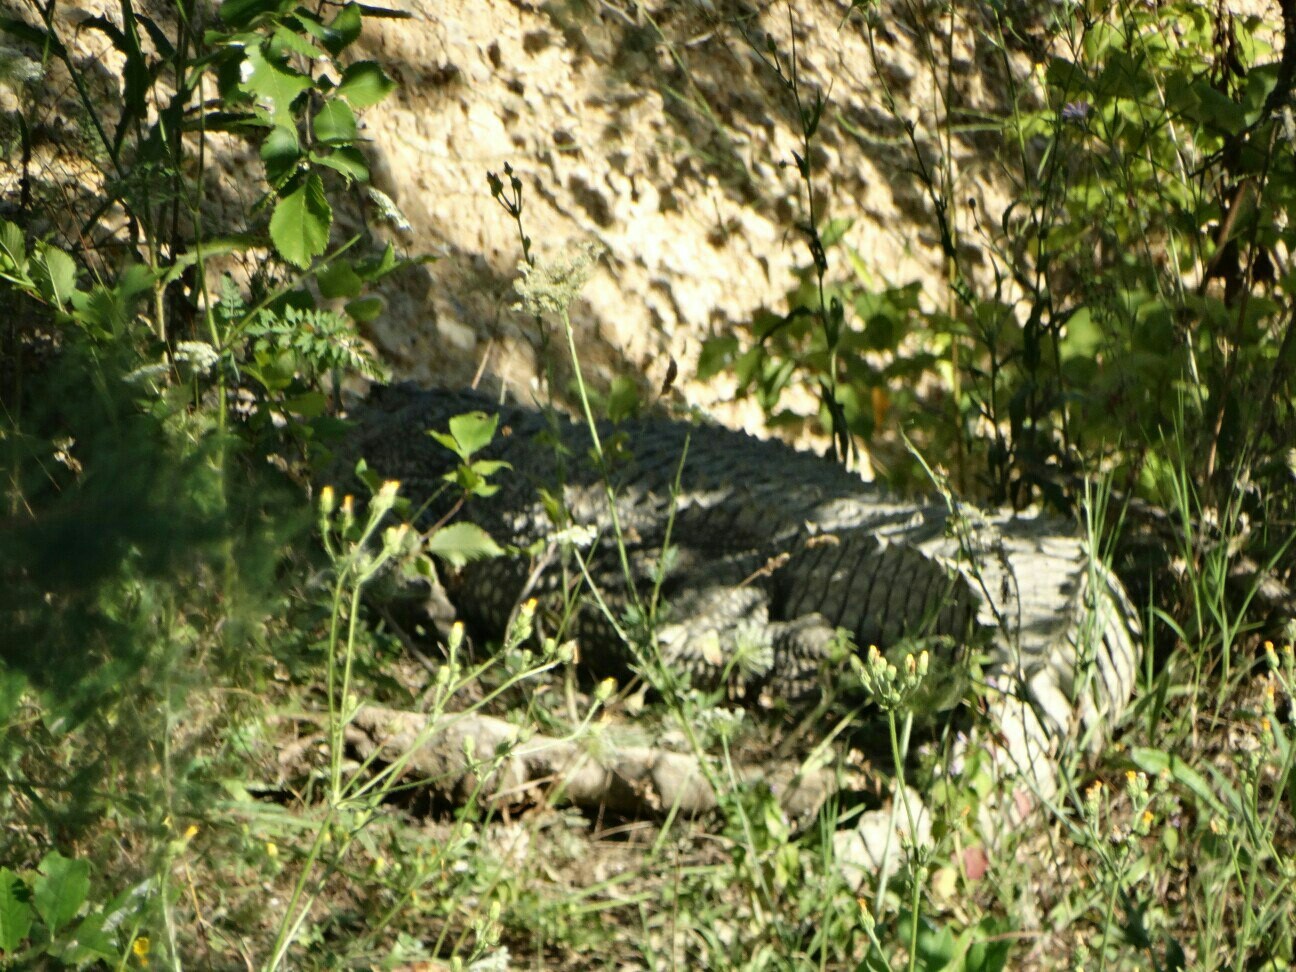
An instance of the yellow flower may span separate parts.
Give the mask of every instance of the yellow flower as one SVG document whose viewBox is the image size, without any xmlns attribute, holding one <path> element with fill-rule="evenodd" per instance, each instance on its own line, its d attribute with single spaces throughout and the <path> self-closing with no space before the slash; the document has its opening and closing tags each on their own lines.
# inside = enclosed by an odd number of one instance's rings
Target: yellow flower
<svg viewBox="0 0 1296 972">
<path fill-rule="evenodd" d="M 142 936 L 135 939 L 132 944 L 132 952 L 141 965 L 148 966 L 149 962 L 150 945 L 150 941 L 146 936 Z"/>
</svg>

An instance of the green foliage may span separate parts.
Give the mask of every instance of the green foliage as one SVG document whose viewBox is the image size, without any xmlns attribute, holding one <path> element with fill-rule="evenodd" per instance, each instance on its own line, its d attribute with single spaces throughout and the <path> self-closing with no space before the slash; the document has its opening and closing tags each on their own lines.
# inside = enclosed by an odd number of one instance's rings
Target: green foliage
<svg viewBox="0 0 1296 972">
<path fill-rule="evenodd" d="M 138 911 L 138 898 L 131 891 L 102 906 L 86 907 L 91 885 L 89 864 L 86 860 L 65 858 L 56 851 L 50 851 L 31 875 L 21 875 L 5 867 L 0 867 L 0 956 L 11 962 L 35 963 L 43 956 L 58 962 L 61 967 L 82 968 L 98 962 L 113 962 L 124 959 L 134 942 L 128 938 L 124 946 L 118 940 L 122 930 L 128 930 Z"/>
<path fill-rule="evenodd" d="M 328 241 L 328 229 L 332 220 L 332 210 L 325 196 L 322 179 L 312 172 L 301 182 L 281 197 L 276 205 L 269 227 L 271 237 L 279 254 L 291 263 L 301 267 L 309 266 L 311 260 L 324 252 Z"/>
<path fill-rule="evenodd" d="M 228 0 L 220 6 L 220 16 L 232 30 L 226 34 L 210 33 L 205 39 L 213 51 L 211 68 L 217 75 L 225 109 L 218 117 L 207 120 L 206 127 L 261 136 L 261 155 L 274 198 L 269 234 L 281 258 L 302 269 L 326 251 L 333 214 L 325 189 L 325 178 L 330 172 L 341 175 L 346 184 L 369 181 L 368 165 L 359 149 L 355 111 L 375 105 L 391 93 L 395 84 L 371 61 L 352 62 L 337 75 L 334 63 L 359 36 L 364 13 L 390 16 L 393 12 L 349 2 L 324 16 L 290 4 Z"/>
<path fill-rule="evenodd" d="M 465 496 L 489 497 L 499 490 L 499 485 L 489 481 L 492 475 L 512 467 L 507 462 L 495 460 L 474 460 L 472 456 L 486 446 L 494 437 L 500 416 L 474 412 L 451 418 L 448 433 L 431 430 L 427 433 L 462 460 L 458 468 L 445 476 L 446 481 L 455 484 Z"/>
<path fill-rule="evenodd" d="M 46 54 L 67 73 L 85 141 L 61 147 L 102 172 L 76 185 L 77 198 L 42 193 L 38 173 L 25 173 L 26 192 L 0 226 L 0 298 L 11 313 L 0 339 L 0 466 L 5 487 L 0 539 L 0 811 L 11 825 L 0 845 L 4 882 L 0 921 L 4 957 L 41 955 L 74 966 L 128 960 L 131 926 L 150 928 L 157 960 L 178 964 L 190 948 L 176 934 L 175 862 L 190 838 L 175 838 L 176 820 L 206 815 L 220 775 L 239 759 L 221 740 L 236 738 L 281 661 L 298 668 L 311 636 L 294 632 L 288 605 L 309 625 L 312 603 L 284 579 L 311 520 L 298 481 L 335 432 L 326 385 L 351 374 L 381 375 L 355 329 L 383 309 L 367 289 L 404 265 L 391 247 L 357 236 L 324 262 L 336 199 L 369 177 L 358 139 L 356 112 L 383 99 L 393 86 L 375 63 L 345 61 L 366 16 L 385 12 L 352 4 L 320 16 L 288 4 L 230 3 L 202 36 L 189 3 L 146 14 L 124 1 L 117 17 L 87 17 L 82 26 L 105 36 L 125 64 L 115 96 L 106 96 L 62 37 L 58 5 L 40 7 L 41 20 L 0 20 L 6 40 Z M 200 139 L 217 130 L 251 140 L 265 166 L 263 197 L 242 225 L 206 225 L 211 180 Z M 17 88 L 20 142 L 30 137 L 44 91 Z M 93 846 L 94 858 L 29 860 L 40 844 Z M 240 280 L 210 273 L 215 263 L 258 268 Z M 232 699 L 215 708 L 194 692 L 215 686 Z M 318 287 L 300 269 L 314 264 L 322 271 Z M 103 885 L 85 883 L 91 859 Z"/>
<path fill-rule="evenodd" d="M 773 425 L 786 427 L 803 421 L 795 414 L 779 407 L 785 394 L 797 387 L 820 397 L 835 379 L 834 404 L 822 406 L 819 417 L 824 426 L 861 438 L 879 464 L 902 479 L 897 468 L 907 457 L 895 439 L 895 416 L 920 415 L 925 407 L 923 380 L 937 378 L 941 361 L 937 350 L 950 346 L 921 314 L 919 284 L 877 288 L 868 285 L 873 279 L 860 255 L 846 248 L 843 237 L 851 222 L 843 220 L 829 223 L 819 240 L 824 256 L 842 249 L 856 275 L 852 280 L 818 279 L 816 265 L 799 268 L 797 285 L 787 295 L 790 310 L 785 314 L 763 313 L 750 323 L 750 344 L 731 334 L 711 339 L 704 343 L 699 362 L 699 377 L 705 379 L 730 369 L 738 380 L 738 393 L 754 395 Z M 821 290 L 828 309 L 827 318 L 817 309 Z"/>
<path fill-rule="evenodd" d="M 936 37 L 966 27 L 1008 64 L 1003 114 L 962 104 L 958 64 L 936 44 L 924 49 L 942 100 L 930 128 L 900 114 L 883 65 L 875 64 L 882 109 L 892 112 L 946 261 L 944 288 L 896 281 L 846 245 L 850 220 L 830 217 L 809 147 L 832 114 L 773 45 L 754 51 L 787 90 L 803 143 L 791 160 L 805 188 L 801 225 L 810 252 L 782 311 L 761 313 L 737 334 L 719 334 L 702 348 L 701 377 L 729 371 L 775 425 L 804 423 L 786 404 L 809 393 L 821 403 L 817 419 L 839 445 L 848 434 L 864 444 L 873 468 L 895 484 L 921 485 L 928 476 L 919 455 L 937 457 L 960 491 L 1021 505 L 1040 499 L 1068 512 L 1076 507 L 1085 475 L 1102 474 L 1127 499 L 1136 495 L 1167 514 L 1164 559 L 1178 563 L 1177 582 L 1158 585 L 1148 655 L 1145 745 L 1131 750 L 1130 783 L 1115 796 L 1086 799 L 1076 781 L 1057 815 L 1093 866 L 1095 888 L 1057 888 L 1054 925 L 1076 928 L 1075 967 L 1187 967 L 1186 952 L 1205 965 L 1281 967 L 1288 959 L 1292 874 L 1275 864 L 1292 839 L 1288 718 L 1264 718 L 1255 748 L 1205 760 L 1222 711 L 1247 697 L 1247 631 L 1257 625 L 1259 586 L 1291 581 L 1293 382 L 1292 206 L 1296 195 L 1296 157 L 1291 153 L 1293 24 L 1286 24 L 1282 62 L 1268 45 L 1274 22 L 1187 3 L 1066 6 L 1039 17 L 997 5 L 939 22 L 913 6 L 908 12 Z M 944 928 L 925 893 L 877 924 L 873 950 L 862 967 L 949 967 L 975 922 Z M 1008 186 L 1010 203 L 1001 213 L 964 208 L 954 147 L 971 112 L 997 142 L 995 175 Z M 997 786 L 972 757 L 973 786 L 944 808 L 956 819 L 975 814 Z M 1004 967 L 1009 945 L 964 952 L 968 967 Z M 1189 880 L 1188 898 L 1213 902 L 1195 915 L 1166 902 L 1167 888 Z M 870 43 L 894 11 L 855 5 Z M 1249 558 L 1264 579 L 1238 584 L 1239 565 Z M 1015 65 L 1021 51 L 1030 51 L 1035 68 L 1024 76 Z M 999 871 L 1002 893 L 1026 876 Z M 1090 825 L 1077 830 L 1068 822 L 1078 809 Z M 1195 756 L 1170 756 L 1177 744 Z"/>
<path fill-rule="evenodd" d="M 808 388 L 823 403 L 818 418 L 837 436 L 858 436 L 882 468 L 905 482 L 921 478 L 900 443 L 900 434 L 953 468 L 962 489 L 978 486 L 995 502 L 1073 504 L 1078 474 L 1101 464 L 1130 486 L 1180 409 L 1187 406 L 1186 446 L 1203 461 L 1200 484 L 1215 503 L 1240 467 L 1261 478 L 1273 506 L 1289 507 L 1289 475 L 1258 458 L 1281 452 L 1291 437 L 1291 281 L 1277 274 L 1274 256 L 1292 244 L 1289 216 L 1296 183 L 1278 67 L 1260 37 L 1265 24 L 1259 17 L 1225 17 L 1192 2 L 1152 6 L 1124 5 L 1107 17 L 1078 5 L 1049 27 L 1037 82 L 1010 91 L 1010 113 L 998 119 L 1000 176 L 1012 187 L 1008 209 L 976 218 L 976 233 L 961 229 L 948 156 L 932 169 L 923 142 L 940 136 L 897 118 L 914 148 L 914 170 L 927 195 L 948 264 L 945 294 L 878 279 L 879 269 L 841 243 L 849 220 L 824 218 L 804 151 L 796 154 L 809 202 L 804 229 L 812 255 L 782 313 L 766 313 L 749 323 L 747 338 L 720 335 L 703 348 L 702 375 L 729 368 L 775 423 L 800 421 L 780 405 L 792 387 Z M 1008 50 L 1016 24 L 988 13 L 987 36 Z M 803 138 L 814 139 L 822 111 L 801 112 Z M 830 273 L 830 257 L 842 255 L 849 273 Z M 795 77 L 772 56 L 779 79 Z M 869 11 L 862 22 L 871 32 L 878 14 Z M 971 253 L 989 267 L 973 268 Z"/>
<path fill-rule="evenodd" d="M 1005 215 L 1003 249 L 1012 237 L 1039 241 L 1022 254 L 1032 278 L 1028 323 L 1000 355 L 1025 367 L 1010 370 L 999 397 L 1021 413 L 1014 426 L 1051 432 L 1032 448 L 1058 450 L 1135 440 L 1115 458 L 1132 465 L 1172 422 L 1181 398 L 1189 404 L 1187 437 L 1207 454 L 1207 480 L 1223 458 L 1232 463 L 1271 446 L 1276 429 L 1261 421 L 1269 395 L 1283 398 L 1282 375 L 1267 337 L 1281 338 L 1282 307 L 1291 299 L 1283 280 L 1270 290 L 1262 271 L 1273 245 L 1289 243 L 1280 229 L 1296 178 L 1290 154 L 1279 149 L 1282 120 L 1267 106 L 1277 66 L 1253 63 L 1265 52 L 1256 40 L 1260 18 L 1234 19 L 1235 43 L 1226 56 L 1214 47 L 1215 18 L 1196 4 L 1172 4 L 1154 11 L 1133 9 L 1120 22 L 1076 25 L 1067 55 L 1050 59 L 1045 71 L 1047 105 L 1012 118 L 1009 136 L 1045 140 L 1036 169 L 1022 171 L 1020 211 Z M 1247 199 L 1248 185 L 1260 195 Z"/>
<path fill-rule="evenodd" d="M 428 540 L 425 548 L 428 553 L 438 557 L 453 567 L 461 567 L 471 561 L 499 556 L 505 552 L 484 530 L 474 524 L 463 522 L 448 525 L 436 531 Z"/>
</svg>

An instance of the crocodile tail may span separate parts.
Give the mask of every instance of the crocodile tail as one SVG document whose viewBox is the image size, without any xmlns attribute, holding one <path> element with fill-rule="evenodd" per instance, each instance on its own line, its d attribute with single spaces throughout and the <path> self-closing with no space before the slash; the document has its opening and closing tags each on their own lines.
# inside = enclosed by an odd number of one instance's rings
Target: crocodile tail
<svg viewBox="0 0 1296 972">
<path fill-rule="evenodd" d="M 1065 627 L 1054 652 L 1054 663 L 1032 673 L 1026 687 L 1049 732 L 1060 738 L 1078 738 L 1091 753 L 1103 745 L 1125 712 L 1133 694 L 1140 659 L 1141 629 L 1138 613 L 1119 579 L 1095 557 L 1086 557 L 1071 604 L 1072 622 Z"/>
</svg>

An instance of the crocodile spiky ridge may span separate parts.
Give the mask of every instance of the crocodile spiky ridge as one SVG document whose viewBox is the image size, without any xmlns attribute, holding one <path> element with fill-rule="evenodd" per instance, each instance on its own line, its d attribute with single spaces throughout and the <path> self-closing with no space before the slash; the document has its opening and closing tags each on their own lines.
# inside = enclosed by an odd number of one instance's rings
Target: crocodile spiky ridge
<svg viewBox="0 0 1296 972">
<path fill-rule="evenodd" d="M 718 679 L 738 646 L 769 663 L 738 674 L 768 695 L 794 703 L 813 695 L 833 657 L 835 629 L 844 628 L 858 645 L 984 643 L 990 654 L 990 676 L 1021 701 L 1018 730 L 1040 746 L 1085 731 L 1095 744 L 1124 709 L 1132 692 L 1140 643 L 1137 615 L 1120 584 L 1065 522 L 1037 513 L 984 512 L 942 499 L 902 499 L 824 459 L 739 432 L 659 418 L 639 418 L 600 428 L 613 456 L 610 472 L 633 586 L 645 599 L 662 576 L 661 597 L 669 609 L 657 637 L 668 662 L 702 680 Z M 510 462 L 497 495 L 473 502 L 467 515 L 501 542 L 528 547 L 558 532 L 541 492 L 560 498 L 572 524 L 593 528 L 597 538 L 587 556 L 591 575 L 611 603 L 623 606 L 631 599 L 614 539 L 604 479 L 591 460 L 589 431 L 567 418 L 516 405 L 500 405 L 477 393 L 400 385 L 377 389 L 354 414 L 357 424 L 342 453 L 345 463 L 362 456 L 381 477 L 399 480 L 415 504 L 442 492 L 424 514 L 429 523 L 444 514 L 455 497 L 441 487 L 458 460 L 424 431 L 445 429 L 450 417 L 476 410 L 500 415 L 500 433 L 480 457 Z M 557 573 L 516 558 L 470 563 L 450 586 L 459 612 L 472 623 L 499 632 L 521 597 L 553 591 Z M 600 613 L 585 607 L 574 622 L 584 662 L 601 675 L 622 673 L 633 656 Z"/>
</svg>

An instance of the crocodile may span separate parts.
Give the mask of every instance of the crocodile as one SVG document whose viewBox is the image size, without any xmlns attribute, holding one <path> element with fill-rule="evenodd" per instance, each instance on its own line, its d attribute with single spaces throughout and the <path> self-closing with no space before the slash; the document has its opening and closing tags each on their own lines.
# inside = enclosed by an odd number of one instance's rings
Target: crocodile
<svg viewBox="0 0 1296 972">
<path fill-rule="evenodd" d="M 588 426 L 551 411 L 501 403 L 477 392 L 434 390 L 404 384 L 375 388 L 358 409 L 338 462 L 353 464 L 361 456 L 378 476 L 399 481 L 427 527 L 452 513 L 459 496 L 445 482 L 459 460 L 425 431 L 445 429 L 451 417 L 474 411 L 499 416 L 498 435 L 475 457 L 508 462 L 495 495 L 473 502 L 468 516 L 495 537 L 533 555 L 469 562 L 446 585 L 459 615 L 476 628 L 500 634 L 521 600 L 534 595 L 554 609 L 561 601 L 557 549 L 581 531 L 591 541 L 583 553 L 584 574 L 614 611 L 580 607 L 567 628 L 581 643 L 581 661 L 596 675 L 622 675 L 642 657 L 615 616 L 631 604 L 662 603 L 656 641 L 668 667 L 706 685 L 728 680 L 741 692 L 797 707 L 815 699 L 842 675 L 841 630 L 857 645 L 890 650 L 932 646 L 933 669 L 953 670 L 973 644 L 986 652 L 986 677 L 1003 691 L 998 716 L 1015 759 L 1029 762 L 1082 735 L 1096 748 L 1129 703 L 1137 670 L 1141 643 L 1138 616 L 1122 586 L 1070 524 L 1039 512 L 983 511 L 946 497 L 900 497 L 824 458 L 718 426 L 648 416 L 598 425 L 604 458 L 597 458 Z"/>
</svg>

